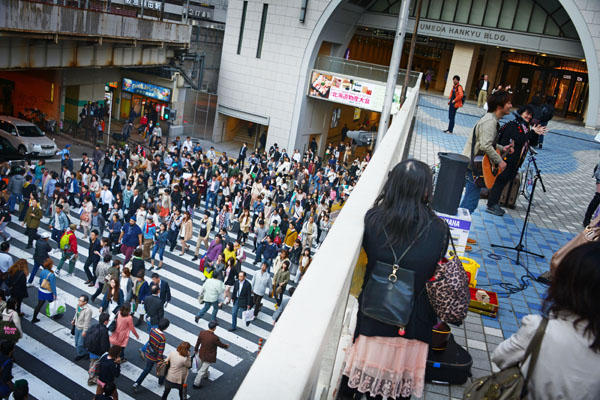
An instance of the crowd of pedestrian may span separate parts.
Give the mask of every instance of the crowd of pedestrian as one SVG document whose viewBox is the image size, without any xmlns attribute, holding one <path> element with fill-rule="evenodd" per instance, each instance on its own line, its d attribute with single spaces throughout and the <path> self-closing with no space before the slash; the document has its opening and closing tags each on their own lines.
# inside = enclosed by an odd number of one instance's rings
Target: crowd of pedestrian
<svg viewBox="0 0 600 400">
<path fill-rule="evenodd" d="M 248 325 L 258 316 L 265 296 L 275 298 L 276 307 L 283 306 L 310 266 L 312 257 L 331 229 L 330 213 L 335 202 L 343 205 L 370 159 L 370 154 L 353 160 L 349 145 L 328 143 L 325 159 L 317 155 L 317 144 L 313 141 L 303 154 L 298 150 L 289 153 L 275 144 L 268 150 L 250 152 L 245 143 L 234 159 L 213 149 L 204 150 L 189 138 L 164 144 L 154 128 L 147 146 L 96 148 L 91 155 L 85 154 L 76 168 L 68 146 L 62 151 L 60 168 L 53 170 L 43 161 L 5 168 L 0 190 L 0 234 L 6 239 L 0 246 L 0 277 L 10 290 L 9 316 L 20 329 L 20 303 L 29 295 L 28 288 L 36 287 L 37 303 L 31 321 L 38 323 L 48 304 L 57 303 L 57 279 L 72 279 L 79 261 L 87 279 L 77 284 L 95 289 L 91 296 L 82 292 L 78 299 L 71 324 L 76 350 L 75 361 L 90 360 L 88 384 L 97 386 L 97 395 L 117 398 L 117 384 L 130 334 L 138 338 L 141 327 L 148 332 L 148 342 L 138 351 L 146 364 L 132 389 L 139 391 L 147 375 L 156 367 L 160 382 L 165 384 L 164 399 L 173 388 L 185 393 L 188 367 L 196 356 L 200 368 L 192 386 L 197 389 L 208 375 L 208 365 L 215 362 L 217 347 L 227 347 L 214 333 L 217 327 L 216 314 L 225 304 L 232 307 L 231 331 L 236 331 L 239 317 Z M 201 331 L 194 349 L 185 341 L 173 352 L 164 355 L 169 322 L 164 311 L 171 300 L 170 284 L 158 273 L 169 267 L 164 258 L 165 252 L 192 256 L 199 263 L 198 279 L 204 282 L 199 297 L 201 303 L 196 323 L 212 308 L 208 331 Z M 28 241 L 25 251 L 33 253 L 31 269 L 26 259 L 13 260 L 9 253 L 11 229 L 16 230 L 17 223 L 23 225 Z M 250 276 L 242 269 L 249 248 L 255 253 L 254 264 L 261 267 Z M 100 301 L 99 316 L 92 315 L 96 301 Z M 165 360 L 169 367 L 163 375 Z"/>
</svg>

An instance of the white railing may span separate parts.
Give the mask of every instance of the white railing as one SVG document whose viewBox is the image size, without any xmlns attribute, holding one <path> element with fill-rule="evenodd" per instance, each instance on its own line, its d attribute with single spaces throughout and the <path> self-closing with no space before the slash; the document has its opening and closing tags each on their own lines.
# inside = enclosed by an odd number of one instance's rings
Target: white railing
<svg viewBox="0 0 600 400">
<path fill-rule="evenodd" d="M 388 173 L 402 158 L 407 148 L 410 128 L 418 100 L 421 76 L 418 77 L 415 87 L 411 88 L 404 104 L 394 118 L 391 126 L 374 156 L 356 186 L 310 266 L 302 281 L 270 335 L 264 347 L 246 376 L 235 397 L 236 400 L 277 399 L 283 398 L 287 400 L 334 399 L 343 354 L 340 344 L 343 326 L 349 327 L 348 320 L 354 312 L 347 311 L 350 286 L 355 264 L 361 249 L 364 227 L 363 222 L 364 216 L 371 207 L 386 180 Z"/>
</svg>

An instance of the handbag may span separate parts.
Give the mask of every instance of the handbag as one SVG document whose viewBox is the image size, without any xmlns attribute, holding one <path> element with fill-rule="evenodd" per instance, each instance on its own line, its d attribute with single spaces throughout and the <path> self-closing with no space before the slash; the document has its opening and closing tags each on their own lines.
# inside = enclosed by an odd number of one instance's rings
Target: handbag
<svg viewBox="0 0 600 400">
<path fill-rule="evenodd" d="M 161 377 L 166 376 L 167 373 L 170 365 L 169 364 L 166 360 L 161 360 L 157 362 L 156 367 L 156 373 L 158 377 Z"/>
<path fill-rule="evenodd" d="M 565 256 L 573 249 L 589 242 L 596 242 L 600 241 L 600 214 L 595 218 L 594 218 L 586 228 L 553 254 L 550 264 L 550 270 L 552 274 L 554 274 L 558 266 Z"/>
<path fill-rule="evenodd" d="M 444 257 L 438 264 L 431 280 L 426 283 L 426 288 L 430 303 L 439 319 L 450 324 L 460 325 L 466 317 L 470 300 L 470 294 L 468 286 L 469 279 L 460 259 L 457 254 L 452 237 L 448 228 L 451 244 L 453 249 L 454 255 L 453 259 L 448 260 Z"/>
<path fill-rule="evenodd" d="M 12 312 L 8 321 L 3 321 L 5 320 L 0 321 L 0 339 L 4 340 L 8 340 L 16 343 L 20 338 L 20 333 L 13 319 L 13 315 L 15 311 Z"/>
<path fill-rule="evenodd" d="M 524 378 L 519 365 L 509 367 L 485 377 L 476 379 L 464 390 L 463 400 L 515 400 L 524 398 L 526 396 L 528 383 L 533 373 L 539 353 L 544 334 L 548 323 L 548 318 L 544 317 L 527 348 L 521 366 L 530 356 L 531 358 L 526 375 Z"/>
<path fill-rule="evenodd" d="M 416 242 L 428 228 L 433 220 L 433 217 L 413 240 L 399 258 L 390 244 L 390 248 L 394 257 L 393 265 L 380 261 L 376 262 L 368 281 L 362 293 L 361 302 L 361 311 L 366 316 L 389 325 L 400 326 L 400 333 L 408 323 L 414 304 L 414 271 L 398 267 L 401 261 Z M 385 239 L 390 242 L 387 232 L 384 227 Z"/>
<path fill-rule="evenodd" d="M 200 272 L 204 272 L 205 268 L 206 257 L 206 253 L 200 260 L 199 265 L 199 270 Z"/>
</svg>

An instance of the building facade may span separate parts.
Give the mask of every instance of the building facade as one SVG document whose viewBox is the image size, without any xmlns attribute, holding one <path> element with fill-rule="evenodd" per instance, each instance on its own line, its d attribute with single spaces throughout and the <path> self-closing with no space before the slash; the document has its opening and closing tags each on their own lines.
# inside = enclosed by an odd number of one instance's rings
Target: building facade
<svg viewBox="0 0 600 400">
<path fill-rule="evenodd" d="M 338 134 L 346 120 L 357 122 L 357 126 L 375 126 L 371 115 L 358 118 L 351 112 L 356 107 L 341 106 L 342 124 L 335 125 L 334 116 L 340 114 L 337 103 L 309 96 L 315 71 L 327 72 L 319 68 L 324 61 L 354 62 L 360 69 L 361 63 L 388 65 L 401 1 L 374 0 L 272 1 L 234 0 L 229 2 L 220 71 L 218 109 L 213 136 L 214 141 L 230 140 L 247 129 L 252 140 L 267 132 L 267 147 L 274 143 L 287 148 L 305 148 L 311 137 L 316 137 L 320 145 Z M 600 2 L 596 0 L 423 0 L 413 69 L 433 72 L 432 89 L 448 93 L 451 83 L 447 76 L 459 75 L 468 95 L 473 99 L 480 75 L 487 74 L 492 85 L 511 85 L 516 103 L 525 104 L 537 93 L 543 98 L 552 97 L 559 116 L 578 119 L 590 127 L 600 127 Z M 407 32 L 409 37 L 415 22 L 415 0 L 411 0 Z M 352 81 L 357 75 L 347 72 L 338 79 Z M 406 53 L 400 67 L 406 66 Z"/>
</svg>

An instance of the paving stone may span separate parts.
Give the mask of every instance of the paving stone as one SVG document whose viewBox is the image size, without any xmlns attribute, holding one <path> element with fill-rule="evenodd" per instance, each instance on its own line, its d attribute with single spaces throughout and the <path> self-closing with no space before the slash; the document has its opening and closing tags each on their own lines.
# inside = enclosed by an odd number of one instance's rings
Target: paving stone
<svg viewBox="0 0 600 400">
<path fill-rule="evenodd" d="M 595 192 L 595 183 L 590 173 L 598 161 L 598 148 L 593 141 L 596 132 L 573 122 L 551 120 L 548 125 L 549 131 L 545 138 L 543 149 L 538 150 L 536 161 L 541 171 L 547 192 L 543 192 L 537 184 L 532 206 L 531 214 L 523 244 L 529 250 L 546 255 L 545 259 L 521 254 L 521 260 L 535 276 L 548 270 L 548 261 L 553 253 L 580 231 L 585 208 Z M 520 278 L 527 274 L 523 267 L 515 264 L 516 252 L 508 249 L 491 248 L 491 243 L 515 246 L 519 240 L 528 203 L 524 196 L 519 196 L 514 209 L 507 208 L 504 217 L 491 216 L 485 212 L 485 200 L 480 200 L 478 209 L 472 214 L 472 228 L 470 236 L 479 242 L 468 256 L 480 264 L 478 281 L 480 285 L 493 285 L 485 288 L 499 294 L 500 311 L 497 319 L 488 318 L 469 311 L 463 327 L 453 329 L 456 342 L 464 346 L 466 341 L 475 360 L 483 360 L 481 352 L 485 351 L 490 355 L 500 342 L 515 333 L 520 327 L 522 318 L 529 314 L 540 314 L 546 286 L 526 278 L 530 285 L 525 290 L 506 296 L 501 295 L 506 292 L 497 283 L 508 283 L 521 286 Z M 409 155 L 431 165 L 438 164 L 437 153 L 441 151 L 461 153 L 473 127 L 484 112 L 469 101 L 457 112 L 455 131 L 450 135 L 442 132 L 447 126 L 447 99 L 439 95 L 421 94 L 409 151 Z M 450 386 L 450 396 L 462 398 L 462 386 Z M 488 371 L 474 367 L 472 372 L 475 377 L 489 375 Z M 438 398 L 440 394 L 426 391 L 425 398 Z M 499 261 L 488 257 L 490 252 L 500 256 Z M 521 168 L 524 173 L 528 162 Z M 509 120 L 509 115 L 500 122 Z"/>
<path fill-rule="evenodd" d="M 447 396 L 449 396 L 450 392 L 449 389 L 449 385 L 427 383 L 425 386 L 425 391 L 439 394 Z"/>
</svg>

